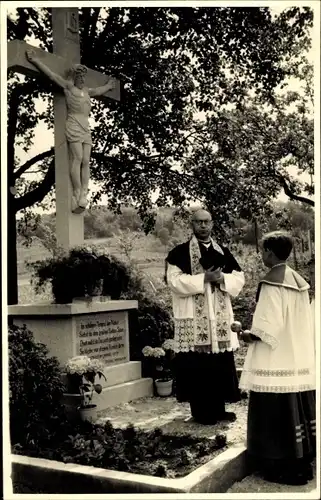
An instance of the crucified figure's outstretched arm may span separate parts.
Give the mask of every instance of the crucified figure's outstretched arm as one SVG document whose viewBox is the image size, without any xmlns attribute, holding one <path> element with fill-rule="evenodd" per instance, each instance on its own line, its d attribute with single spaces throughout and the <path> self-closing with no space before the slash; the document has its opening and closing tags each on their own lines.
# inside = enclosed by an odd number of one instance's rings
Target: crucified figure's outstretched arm
<svg viewBox="0 0 321 500">
<path fill-rule="evenodd" d="M 99 87 L 93 88 L 89 88 L 88 91 L 89 95 L 95 97 L 103 95 L 107 92 L 113 90 L 115 87 L 115 83 L 109 80 L 108 81 L 105 85 Z"/>
<path fill-rule="evenodd" d="M 36 55 L 34 51 L 30 50 L 27 50 L 26 53 L 27 59 L 43 73 L 52 81 L 62 88 L 64 89 L 67 88 L 68 82 L 63 78 L 59 75 L 50 70 Z"/>
</svg>

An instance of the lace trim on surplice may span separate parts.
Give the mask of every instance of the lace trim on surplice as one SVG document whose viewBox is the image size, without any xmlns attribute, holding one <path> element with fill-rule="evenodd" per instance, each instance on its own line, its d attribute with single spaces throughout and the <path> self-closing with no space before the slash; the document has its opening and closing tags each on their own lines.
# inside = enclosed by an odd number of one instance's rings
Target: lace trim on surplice
<svg viewBox="0 0 321 500">
<path fill-rule="evenodd" d="M 253 328 L 251 331 L 252 334 L 260 338 L 261 340 L 269 345 L 274 349 L 279 346 L 279 341 L 272 336 L 261 329 L 257 328 Z"/>
<path fill-rule="evenodd" d="M 309 375 L 311 372 L 309 368 L 301 368 L 303 369 L 294 370 L 296 369 L 286 370 L 281 369 L 273 370 L 259 369 L 243 370 L 257 376 L 268 377 L 280 377 L 300 375 Z"/>
<path fill-rule="evenodd" d="M 255 384 L 250 383 L 246 385 L 246 391 L 250 391 L 268 393 L 282 393 L 303 392 L 313 390 L 315 390 L 315 384 L 301 384 L 289 386 L 266 386 Z M 245 387 L 241 383 L 239 388 L 244 389 Z"/>
</svg>

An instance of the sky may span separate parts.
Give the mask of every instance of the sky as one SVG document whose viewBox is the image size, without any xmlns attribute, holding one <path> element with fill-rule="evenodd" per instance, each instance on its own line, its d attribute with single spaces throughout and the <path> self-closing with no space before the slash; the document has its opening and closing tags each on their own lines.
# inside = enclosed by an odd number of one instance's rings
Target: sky
<svg viewBox="0 0 321 500">
<path fill-rule="evenodd" d="M 39 124 L 35 130 L 35 137 L 34 142 L 28 153 L 25 153 L 21 148 L 17 147 L 17 154 L 22 164 L 30 158 L 48 149 L 54 145 L 54 140 L 53 131 L 49 131 L 44 124 Z M 285 1 L 281 2 L 276 2 L 270 3 L 272 14 L 278 14 L 286 8 L 294 4 L 296 5 L 300 2 L 294 2 Z M 319 37 L 312 35 L 312 47 L 307 56 L 311 62 L 316 63 L 316 57 L 318 50 Z M 299 90 L 298 83 L 293 79 L 289 81 L 289 88 L 295 90 Z M 278 198 L 283 201 L 288 200 L 288 197 L 282 191 Z M 27 175 L 29 180 L 37 179 L 37 174 L 32 173 Z M 37 101 L 37 106 L 38 112 L 42 109 L 44 105 L 41 101 Z M 309 182 L 310 179 L 308 175 L 300 175 L 301 180 Z M 37 40 L 33 39 L 27 41 L 33 45 L 38 45 Z M 291 174 L 296 176 L 297 174 L 295 167 L 290 170 Z M 101 203 L 106 203 L 106 197 L 103 197 Z M 96 190 L 95 188 L 91 182 L 91 189 Z M 13 6 L 13 2 L 10 2 L 10 7 Z M 268 5 L 269 2 L 264 2 L 264 5 Z M 37 169 L 35 164 L 33 172 Z M 14 12 L 11 7 L 9 12 Z M 39 209 L 40 213 L 43 210 Z M 214 4 L 217 5 L 218 2 Z"/>
</svg>

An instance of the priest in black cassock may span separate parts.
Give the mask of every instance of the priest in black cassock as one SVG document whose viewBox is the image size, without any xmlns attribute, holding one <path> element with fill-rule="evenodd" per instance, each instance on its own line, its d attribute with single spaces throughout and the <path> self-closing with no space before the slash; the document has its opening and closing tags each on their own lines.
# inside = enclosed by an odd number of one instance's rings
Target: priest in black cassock
<svg viewBox="0 0 321 500">
<path fill-rule="evenodd" d="M 175 359 L 176 397 L 179 402 L 189 401 L 193 420 L 203 424 L 212 424 L 224 420 L 234 421 L 236 417 L 234 413 L 225 411 L 225 403 L 240 401 L 240 396 L 233 352 L 239 347 L 237 334 L 230 329 L 233 319 L 233 314 L 230 297 L 237 297 L 244 285 L 244 275 L 239 265 L 228 249 L 211 238 L 212 226 L 212 218 L 210 212 L 200 209 L 193 213 L 191 223 L 194 234 L 190 240 L 177 246 L 170 251 L 166 259 L 166 280 L 172 292 L 174 323 L 175 323 Z"/>
</svg>

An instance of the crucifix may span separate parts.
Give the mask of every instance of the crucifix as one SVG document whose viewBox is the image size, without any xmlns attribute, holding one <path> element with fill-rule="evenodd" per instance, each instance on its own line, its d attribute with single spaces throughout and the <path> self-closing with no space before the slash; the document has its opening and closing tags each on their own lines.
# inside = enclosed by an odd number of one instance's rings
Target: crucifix
<svg viewBox="0 0 321 500">
<path fill-rule="evenodd" d="M 32 46 L 20 40 L 13 40 L 8 43 L 8 69 L 27 75 L 38 75 L 42 73 L 52 80 L 61 90 L 54 93 L 54 128 L 55 162 L 56 218 L 56 228 L 57 244 L 66 249 L 82 244 L 84 239 L 84 219 L 83 212 L 86 206 L 89 177 L 89 164 L 91 148 L 91 138 L 88 120 L 90 109 L 90 97 L 120 100 L 120 81 L 80 65 L 79 17 L 77 8 L 52 8 L 53 54 Z"/>
</svg>

